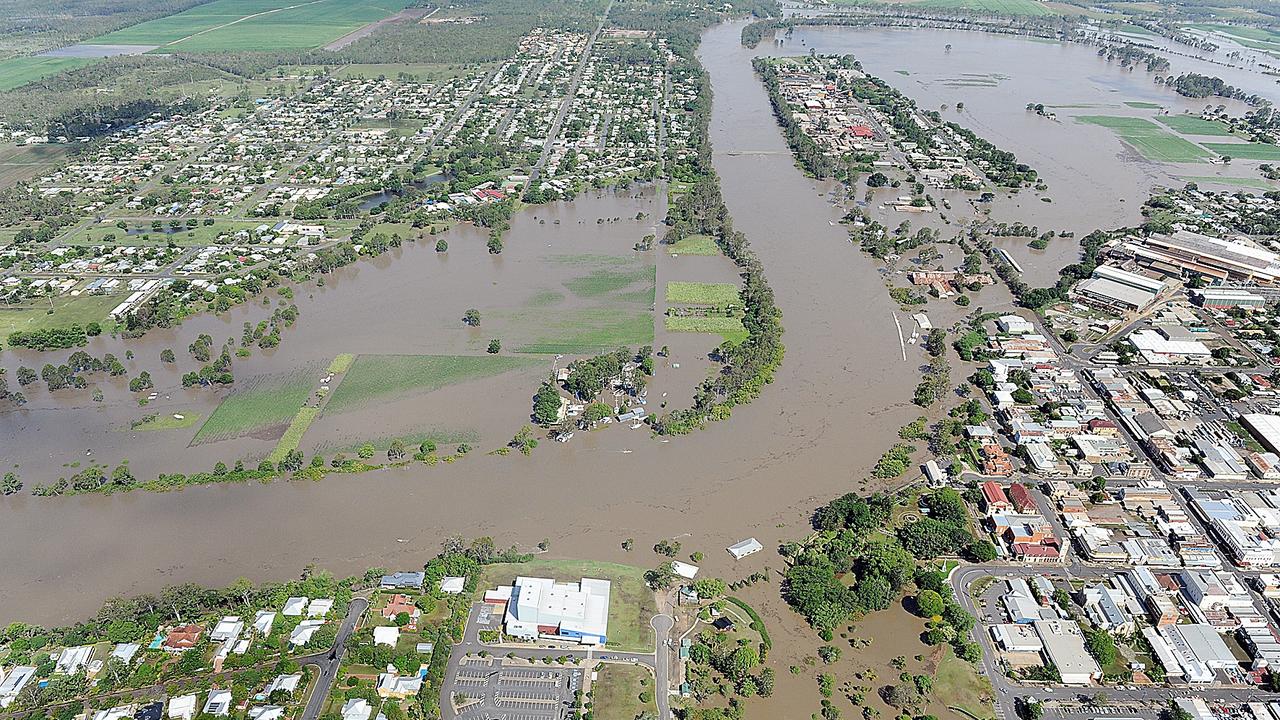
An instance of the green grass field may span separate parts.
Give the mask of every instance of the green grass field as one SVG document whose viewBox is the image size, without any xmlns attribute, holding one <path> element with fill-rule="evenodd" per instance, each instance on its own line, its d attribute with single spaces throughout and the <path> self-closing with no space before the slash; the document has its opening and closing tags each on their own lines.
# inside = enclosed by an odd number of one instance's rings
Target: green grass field
<svg viewBox="0 0 1280 720">
<path fill-rule="evenodd" d="M 618 269 L 600 268 L 593 271 L 588 275 L 571 279 L 563 283 L 570 292 L 579 297 L 588 298 L 598 298 L 643 283 L 651 286 L 655 281 L 655 267 L 649 266 L 637 269 Z"/>
<path fill-rule="evenodd" d="M 236 381 L 235 389 L 224 399 L 196 433 L 193 444 L 200 444 L 247 435 L 278 425 L 291 422 L 316 387 L 319 371 L 325 366 L 321 363 L 304 365 L 287 372 L 263 375 Z"/>
<path fill-rule="evenodd" d="M 976 718 L 993 718 L 995 714 L 990 700 L 983 703 L 983 699 L 992 697 L 993 691 L 989 680 L 978 672 L 973 665 L 955 657 L 950 648 L 946 648 L 937 670 L 934 684 L 933 699 L 949 707 L 961 708 Z"/>
<path fill-rule="evenodd" d="M 213 225 L 203 225 L 203 218 L 198 226 L 189 228 L 184 225 L 178 232 L 170 233 L 165 232 L 169 227 L 167 219 L 160 231 L 152 230 L 150 222 L 127 221 L 129 230 L 141 229 L 140 233 L 130 234 L 115 225 L 117 219 L 109 217 L 106 221 L 93 225 L 88 229 L 67 239 L 67 244 L 76 245 L 96 245 L 108 242 L 103 238 L 107 235 L 115 235 L 115 243 L 125 243 L 137 245 L 167 245 L 171 239 L 175 244 L 182 246 L 206 246 L 214 243 L 216 238 L 223 233 L 258 227 L 262 222 L 224 220 L 220 218 L 216 220 Z"/>
<path fill-rule="evenodd" d="M 683 238 L 675 243 L 666 246 L 668 253 L 674 255 L 689 255 L 712 256 L 721 254 L 719 247 L 713 238 L 707 235 L 695 234 Z"/>
<path fill-rule="evenodd" d="M 1229 156 L 1235 159 L 1243 159 L 1267 161 L 1275 161 L 1280 160 L 1280 145 L 1261 143 L 1204 143 L 1204 146 L 1218 155 Z"/>
<path fill-rule="evenodd" d="M 115 323 L 108 317 L 109 312 L 125 299 L 126 295 L 90 295 L 84 294 L 78 297 L 55 297 L 52 302 L 53 314 L 47 312 L 50 306 L 48 301 L 37 301 L 14 305 L 0 305 L 0 345 L 15 331 L 28 331 L 56 327 L 64 327 L 74 324 L 84 325 L 96 321 L 106 327 Z"/>
<path fill-rule="evenodd" d="M 740 343 L 749 336 L 740 319 L 735 317 L 665 317 L 665 326 L 668 331 L 719 334 L 724 340 L 734 344 Z"/>
<path fill-rule="evenodd" d="M 539 332 L 532 339 L 515 347 L 513 352 L 531 354 L 592 354 L 622 347 L 652 344 L 654 335 L 653 313 L 645 311 L 632 311 L 615 308 L 583 308 L 556 313 L 544 319 L 530 319 L 539 324 Z"/>
<path fill-rule="evenodd" d="M 84 66 L 94 62 L 94 58 L 29 56 L 7 58 L 0 62 L 0 91 L 8 91 L 34 81 L 66 70 Z"/>
<path fill-rule="evenodd" d="M 653 678 L 644 666 L 607 663 L 600 667 L 597 678 L 592 687 L 592 717 L 598 720 L 632 720 L 645 711 L 656 712 L 657 708 L 653 700 Z M 649 703 L 640 702 L 640 693 L 648 690 Z"/>
<path fill-rule="evenodd" d="M 447 446 L 454 446 L 464 442 L 474 446 L 479 442 L 480 436 L 478 432 L 471 430 L 430 429 L 426 431 L 397 436 L 381 436 L 362 439 L 358 442 L 344 444 L 326 443 L 315 450 L 328 455 L 336 453 L 354 455 L 364 443 L 372 443 L 377 451 L 375 458 L 384 457 L 393 440 L 398 439 L 404 443 L 411 454 L 416 453 L 423 442 L 429 440 L 436 443 L 442 456 L 448 451 Z"/>
<path fill-rule="evenodd" d="M 496 564 L 483 566 L 477 587 L 478 595 L 494 587 L 511 584 L 516 576 L 549 577 L 562 582 L 577 581 L 584 577 L 608 580 L 612 582 L 609 615 L 607 647 L 624 651 L 653 652 L 655 639 L 649 622 L 657 612 L 653 593 L 643 579 L 644 569 L 620 564 L 592 561 L 535 559 L 526 563 Z"/>
<path fill-rule="evenodd" d="M 337 374 L 347 372 L 356 359 L 356 355 L 352 353 L 341 353 L 334 358 L 327 367 L 327 372 Z"/>
<path fill-rule="evenodd" d="M 215 0 L 183 12 L 143 23 L 92 39 L 92 43 L 158 45 L 157 52 L 229 52 L 267 49 L 279 50 L 316 48 L 335 40 L 352 31 L 402 10 L 407 3 L 403 0 Z"/>
<path fill-rule="evenodd" d="M 298 448 L 304 435 L 314 421 L 319 415 L 319 409 L 315 407 L 305 406 L 298 410 L 290 424 L 271 453 L 267 456 L 267 460 L 273 463 L 279 463 L 289 452 Z"/>
<path fill-rule="evenodd" d="M 503 356 L 372 355 L 371 355 L 358 356 L 325 406 L 325 414 L 338 413 L 360 408 L 376 401 L 413 393 L 429 392 L 451 384 L 492 376 L 542 363 L 540 359 Z"/>
<path fill-rule="evenodd" d="M 1172 163 L 1197 162 L 1211 156 L 1204 149 L 1182 138 L 1160 129 L 1157 125 L 1143 118 L 1112 116 L 1076 116 L 1078 122 L 1102 126 L 1112 130 L 1126 143 L 1139 152 L 1142 156 L 1151 161 Z"/>
<path fill-rule="evenodd" d="M 1230 131 L 1228 126 L 1218 121 L 1206 120 L 1200 117 L 1191 115 L 1171 115 L 1157 118 L 1160 123 L 1168 126 L 1180 134 L 1204 136 L 1230 136 Z"/>
<path fill-rule="evenodd" d="M 1140 101 L 1125 101 L 1123 104 L 1129 107 L 1137 109 L 1161 109 L 1163 106 L 1159 104 L 1150 102 Z"/>
<path fill-rule="evenodd" d="M 1213 183 L 1235 187 L 1241 187 L 1264 190 L 1274 189 L 1274 185 L 1266 180 L 1259 178 L 1226 177 L 1204 176 L 1182 176 L 1183 180 L 1200 184 L 1209 184 Z"/>
<path fill-rule="evenodd" d="M 67 158 L 69 146 L 58 144 L 35 144 L 33 145 L 19 146 L 13 145 L 0 147 L 0 188 L 6 188 L 24 180 L 29 180 L 41 174 L 51 171 Z"/>
<path fill-rule="evenodd" d="M 724 283 L 680 282 L 667 282 L 666 289 L 666 299 L 668 303 L 675 304 L 722 306 L 741 304 L 738 287 L 734 284 Z"/>
</svg>

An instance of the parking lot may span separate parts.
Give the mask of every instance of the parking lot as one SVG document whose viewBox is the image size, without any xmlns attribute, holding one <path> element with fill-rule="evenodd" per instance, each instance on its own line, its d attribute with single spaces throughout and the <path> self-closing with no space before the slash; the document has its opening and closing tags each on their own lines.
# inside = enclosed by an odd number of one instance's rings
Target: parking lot
<svg viewBox="0 0 1280 720">
<path fill-rule="evenodd" d="M 583 670 L 576 668 L 513 666 L 498 658 L 468 658 L 459 664 L 458 672 L 451 685 L 445 688 L 446 698 L 464 695 L 472 702 L 457 713 L 458 718 L 493 720 L 546 720 L 565 717 L 573 705 L 575 692 L 582 687 Z"/>
</svg>

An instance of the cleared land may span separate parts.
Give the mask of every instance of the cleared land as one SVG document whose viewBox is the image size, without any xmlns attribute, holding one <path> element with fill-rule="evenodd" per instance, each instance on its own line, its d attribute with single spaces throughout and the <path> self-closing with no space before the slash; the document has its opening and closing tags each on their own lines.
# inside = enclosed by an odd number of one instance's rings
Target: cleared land
<svg viewBox="0 0 1280 720">
<path fill-rule="evenodd" d="M 668 331 L 717 334 L 730 343 L 737 344 L 745 340 L 748 334 L 740 319 L 735 317 L 665 317 L 665 326 Z"/>
<path fill-rule="evenodd" d="M 24 180 L 29 180 L 52 169 L 65 159 L 68 153 L 68 146 L 64 145 L 34 144 L 34 145 L 19 146 L 13 145 L 0 148 L 0 188 L 6 188 Z"/>
<path fill-rule="evenodd" d="M 1156 118 L 1163 124 L 1168 126 L 1177 132 L 1186 135 L 1211 136 L 1230 136 L 1230 130 L 1226 125 L 1218 121 L 1206 120 L 1200 117 L 1189 115 L 1171 115 Z"/>
<path fill-rule="evenodd" d="M 478 594 L 497 586 L 511 584 L 516 576 L 549 577 L 564 582 L 577 581 L 584 577 L 610 580 L 612 584 L 609 615 L 607 648 L 641 652 L 652 652 L 654 648 L 654 636 L 650 621 L 657 612 L 653 591 L 649 589 L 643 578 L 644 570 L 640 568 L 607 562 L 536 559 L 527 563 L 493 564 L 482 568 L 477 588 Z"/>
<path fill-rule="evenodd" d="M 667 245 L 667 253 L 675 255 L 701 255 L 712 256 L 720 254 L 720 249 L 712 237 L 706 235 L 694 234 L 686 237 L 673 244 Z"/>
<path fill-rule="evenodd" d="M 33 56 L 20 56 L 0 61 L 0 91 L 8 91 L 44 77 L 66 70 L 86 65 L 94 62 L 95 58 Z"/>
<path fill-rule="evenodd" d="M 403 10 L 406 3 L 402 0 L 375 2 L 371 0 L 216 0 L 174 15 L 154 20 L 102 36 L 91 41 L 96 44 L 121 44 L 160 45 L 156 52 L 204 52 L 305 49 L 320 47 L 370 23 L 375 22 Z"/>
<path fill-rule="evenodd" d="M 1262 143 L 1205 143 L 1204 146 L 1218 155 L 1229 156 L 1233 158 L 1269 161 L 1280 160 L 1280 146 Z"/>
<path fill-rule="evenodd" d="M 277 425 L 291 422 L 315 387 L 318 371 L 324 365 L 306 365 L 284 373 L 262 375 L 244 380 L 237 379 L 235 390 L 227 396 L 196 434 L 192 444 L 199 444 L 242 436 Z"/>
<path fill-rule="evenodd" d="M 726 283 L 680 282 L 667 282 L 666 289 L 667 303 L 695 305 L 723 306 L 740 304 L 738 287 L 734 284 Z"/>
<path fill-rule="evenodd" d="M 597 678 L 592 686 L 592 716 L 597 720 L 632 720 L 645 711 L 656 712 L 656 706 L 653 700 L 653 681 L 648 670 L 644 666 L 611 664 L 600 665 Z M 641 702 L 640 697 L 641 692 L 647 692 L 648 703 Z"/>
<path fill-rule="evenodd" d="M 1161 129 L 1153 123 L 1142 118 L 1115 116 L 1077 116 L 1076 120 L 1083 123 L 1097 125 L 1110 129 L 1146 159 L 1157 162 L 1181 163 L 1186 162 L 1197 162 L 1209 157 L 1209 153 L 1195 144 Z"/>
<path fill-rule="evenodd" d="M 423 393 L 456 383 L 498 375 L 513 370 L 521 369 L 543 361 L 533 358 L 493 356 L 382 355 L 359 355 L 351 366 L 325 406 L 325 414 L 349 411 L 390 396 L 399 397 L 409 393 Z"/>
<path fill-rule="evenodd" d="M 44 300 L 14 305 L 0 305 L 0 342 L 6 340 L 13 331 L 29 331 L 54 327 L 63 327 L 74 324 L 85 325 L 94 321 L 106 324 L 108 313 L 124 299 L 124 295 L 82 295 L 77 297 L 54 297 L 52 303 L 53 312 L 49 314 L 50 304 Z"/>
</svg>

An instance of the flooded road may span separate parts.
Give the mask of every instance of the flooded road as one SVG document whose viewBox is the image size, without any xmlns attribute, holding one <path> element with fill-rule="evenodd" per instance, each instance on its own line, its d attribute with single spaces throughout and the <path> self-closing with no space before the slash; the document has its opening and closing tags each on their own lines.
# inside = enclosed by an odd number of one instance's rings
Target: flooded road
<svg viewBox="0 0 1280 720">
<path fill-rule="evenodd" d="M 308 482 L 196 487 L 173 493 L 39 499 L 25 496 L 0 500 L 0 566 L 6 570 L 0 593 L 5 620 L 66 621 L 92 612 L 110 595 L 152 592 L 171 582 L 226 583 L 241 575 L 260 580 L 292 576 L 310 562 L 343 574 L 371 567 L 416 567 L 436 552 L 445 535 L 492 535 L 500 545 L 551 540 L 551 554 L 657 564 L 647 552 L 627 555 L 619 544 L 630 536 L 643 548 L 663 537 L 680 537 L 686 549 L 707 553 L 706 572 L 733 578 L 766 565 L 770 552 L 731 568 L 725 546 L 753 534 L 769 548 L 802 532 L 812 507 L 854 487 L 904 424 L 919 413 L 908 402 L 924 357 L 915 346 L 903 362 L 891 304 L 875 266 L 850 245 L 823 188 L 796 170 L 739 40 L 741 24 L 725 24 L 706 32 L 700 55 L 712 77 L 715 99 L 711 135 L 729 209 L 761 258 L 785 317 L 787 356 L 775 382 L 750 406 L 736 409 L 732 419 L 690 436 L 661 442 L 624 429 L 586 434 L 567 445 L 546 442 L 529 457 L 470 456 L 450 466 L 415 467 Z M 301 296 L 298 334 L 317 317 L 383 352 L 435 350 L 439 333 L 456 347 L 474 342 L 461 331 L 442 333 L 446 316 L 430 306 L 354 316 L 319 311 Z M 393 267 L 360 267 L 384 286 L 421 280 Z M 506 245 L 555 228 L 517 223 Z M 328 285 L 315 299 L 341 307 L 344 281 Z M 310 344 L 287 335 L 279 352 L 294 353 Z M 237 333 L 240 317 L 206 321 L 226 324 L 223 333 Z M 522 266 L 503 255 L 505 272 L 520 273 Z M 489 392 L 477 389 L 473 402 L 485 402 Z M 377 412 L 369 412 L 367 423 L 381 423 Z M 427 253 L 422 245 L 403 251 Z"/>
</svg>

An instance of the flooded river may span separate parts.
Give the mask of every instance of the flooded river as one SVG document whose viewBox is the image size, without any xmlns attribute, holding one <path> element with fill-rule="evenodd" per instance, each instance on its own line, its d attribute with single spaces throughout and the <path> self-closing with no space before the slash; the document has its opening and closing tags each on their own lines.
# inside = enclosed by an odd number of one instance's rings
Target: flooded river
<svg viewBox="0 0 1280 720">
<path fill-rule="evenodd" d="M 741 24 L 725 24 L 707 32 L 700 54 L 712 77 L 716 100 L 710 133 L 729 208 L 764 263 L 785 317 L 787 358 L 775 381 L 753 405 L 735 410 L 733 419 L 688 437 L 659 441 L 624 430 L 587 434 L 567 445 L 546 443 L 529 457 L 472 456 L 450 466 L 404 468 L 308 483 L 197 487 L 174 493 L 40 499 L 24 496 L 0 500 L 0 565 L 6 570 L 0 598 L 6 620 L 66 621 L 94 611 L 106 596 L 153 591 L 170 582 L 225 583 L 242 575 L 257 579 L 288 577 L 312 562 L 342 574 L 372 566 L 418 567 L 448 534 L 491 535 L 501 544 L 516 542 L 528 547 L 549 537 L 553 555 L 626 560 L 619 542 L 633 536 L 642 548 L 663 537 L 681 537 L 686 549 L 706 552 L 708 573 L 736 577 L 768 562 L 764 557 L 729 571 L 725 546 L 752 534 L 768 546 L 801 533 L 811 509 L 831 496 L 854 488 L 902 424 L 918 414 L 908 401 L 923 357 L 915 346 L 904 363 L 891 305 L 876 267 L 851 247 L 823 188 L 796 171 L 739 39 Z M 299 353 L 311 325 L 327 323 L 382 352 L 421 352 L 476 342 L 464 330 L 442 329 L 457 309 L 385 305 L 353 316 L 340 308 L 354 300 L 341 291 L 354 280 L 345 276 L 309 298 L 297 299 L 304 315 L 277 352 Z M 377 286 L 391 298 L 398 284 L 422 281 L 388 257 L 351 273 L 377 276 Z M 531 238 L 554 243 L 555 225 L 524 217 L 506 242 L 510 252 Z M 241 316 L 196 321 L 191 328 L 216 327 L 215 337 L 237 335 Z M 452 237 L 449 263 L 489 262 L 479 250 L 454 257 Z M 505 253 L 500 261 L 508 273 L 530 272 Z M 525 411 L 533 385 L 525 383 L 516 399 Z M 421 244 L 401 250 L 406 255 L 429 253 Z M 477 389 L 474 402 L 489 400 L 490 392 Z M 45 428 L 57 429 L 59 420 L 49 416 Z M 472 274 L 457 272 L 460 286 Z M 659 261 L 659 283 L 667 271 Z"/>
</svg>

